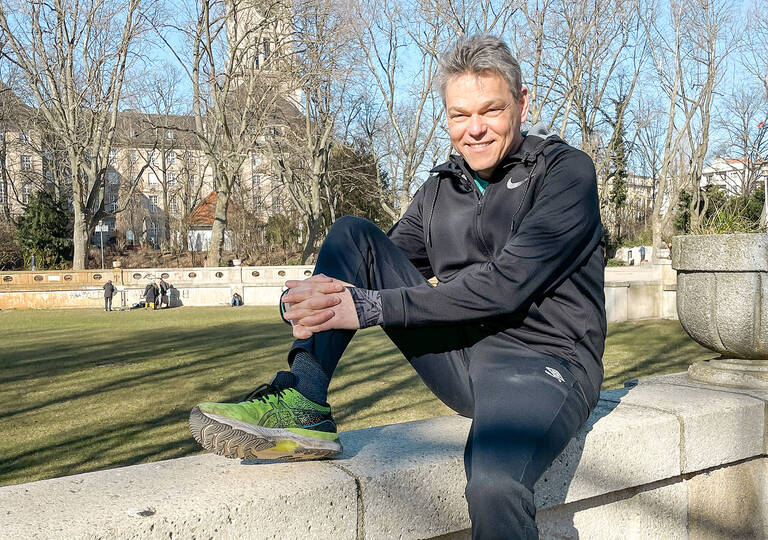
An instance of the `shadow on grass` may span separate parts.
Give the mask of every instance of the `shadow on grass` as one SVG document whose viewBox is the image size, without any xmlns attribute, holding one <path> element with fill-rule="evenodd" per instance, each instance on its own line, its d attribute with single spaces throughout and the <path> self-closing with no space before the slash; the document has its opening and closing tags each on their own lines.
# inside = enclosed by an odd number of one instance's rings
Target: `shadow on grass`
<svg viewBox="0 0 768 540">
<path fill-rule="evenodd" d="M 201 451 L 187 431 L 188 410 L 199 401 L 239 401 L 251 388 L 270 379 L 275 370 L 286 369 L 285 356 L 292 340 L 288 326 L 264 319 L 269 310 L 242 311 L 191 309 L 178 311 L 178 316 L 103 318 L 94 313 L 70 316 L 68 312 L 42 314 L 38 319 L 28 317 L 8 334 L 0 350 L 0 415 L 5 421 L 0 429 L 0 485 L 195 454 Z M 423 384 L 417 374 L 380 329 L 361 331 L 350 345 L 335 374 L 330 395 L 340 429 L 356 428 L 450 413 Z M 684 370 L 690 362 L 712 355 L 689 339 L 678 324 L 661 323 L 612 325 L 606 355 L 606 388 L 642 374 Z"/>
<path fill-rule="evenodd" d="M 644 376 L 686 371 L 689 365 L 697 361 L 713 357 L 714 353 L 694 342 L 685 332 L 677 321 L 661 320 L 624 323 L 611 325 L 606 342 L 606 350 L 603 360 L 605 371 L 603 389 L 617 388 L 622 386 L 625 381 Z"/>
<path fill-rule="evenodd" d="M 39 378 L 43 373 L 48 377 L 61 377 L 94 367 L 104 369 L 104 382 L 91 385 L 85 383 L 82 390 L 64 394 L 52 399 L 44 399 L 13 408 L 3 410 L 3 417 L 8 418 L 41 408 L 141 384 L 156 383 L 161 388 L 163 384 L 173 384 L 174 379 L 183 376 L 197 376 L 204 383 L 206 373 L 220 369 L 223 363 L 229 364 L 233 371 L 238 373 L 252 361 L 246 357 L 232 361 L 233 355 L 248 351 L 276 347 L 283 345 L 287 348 L 288 339 L 283 325 L 271 324 L 260 326 L 260 331 L 257 335 L 250 324 L 240 323 L 173 332 L 172 336 L 162 329 L 146 331 L 137 339 L 119 343 L 103 342 L 89 349 L 89 355 L 80 354 L 75 359 L 67 355 L 67 347 L 56 348 L 56 355 L 50 355 L 48 347 L 36 350 L 30 347 L 14 355 L 10 369 L 15 365 L 22 364 L 21 373 L 11 377 L 0 377 L 0 384 L 5 384 Z M 141 371 L 114 378 L 109 371 L 111 367 L 125 368 L 134 367 Z M 177 365 L 167 365 L 163 363 L 156 367 L 157 359 L 167 357 L 172 345 L 173 356 L 181 359 Z M 232 380 L 218 380 L 216 387 L 226 386 Z M 67 361 L 65 366 L 60 365 L 62 357 Z M 205 352 L 204 358 L 199 358 L 201 350 Z M 185 357 L 194 359 L 185 362 Z M 69 354 L 75 354 L 74 347 Z"/>
</svg>

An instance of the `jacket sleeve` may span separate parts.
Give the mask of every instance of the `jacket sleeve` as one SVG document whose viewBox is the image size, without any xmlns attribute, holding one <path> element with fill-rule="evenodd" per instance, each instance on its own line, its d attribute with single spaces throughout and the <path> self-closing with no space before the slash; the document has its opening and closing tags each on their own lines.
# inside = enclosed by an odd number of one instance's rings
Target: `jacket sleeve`
<svg viewBox="0 0 768 540">
<path fill-rule="evenodd" d="M 531 209 L 521 221 L 519 228 L 504 247 L 497 257 L 450 281 L 433 288 L 429 284 L 381 291 L 384 326 L 424 326 L 477 320 L 514 313 L 556 286 L 569 276 L 600 241 L 602 230 L 600 218 L 594 165 L 589 157 L 580 151 L 570 149 L 554 157 Z"/>
<path fill-rule="evenodd" d="M 405 253 L 407 257 L 427 280 L 435 275 L 428 258 L 425 242 L 422 218 L 423 214 L 425 190 L 428 183 L 435 180 L 430 179 L 417 191 L 412 202 L 400 220 L 388 231 L 387 235 L 394 244 Z"/>
</svg>

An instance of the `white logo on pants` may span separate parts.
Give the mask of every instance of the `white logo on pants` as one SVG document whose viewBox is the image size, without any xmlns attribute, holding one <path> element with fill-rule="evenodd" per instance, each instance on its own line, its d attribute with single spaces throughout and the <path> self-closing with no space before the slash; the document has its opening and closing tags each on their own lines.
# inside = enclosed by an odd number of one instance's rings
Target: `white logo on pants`
<svg viewBox="0 0 768 540">
<path fill-rule="evenodd" d="M 545 367 L 545 373 L 550 376 L 557 380 L 561 383 L 564 383 L 565 381 L 560 372 L 555 369 L 551 367 Z"/>
</svg>

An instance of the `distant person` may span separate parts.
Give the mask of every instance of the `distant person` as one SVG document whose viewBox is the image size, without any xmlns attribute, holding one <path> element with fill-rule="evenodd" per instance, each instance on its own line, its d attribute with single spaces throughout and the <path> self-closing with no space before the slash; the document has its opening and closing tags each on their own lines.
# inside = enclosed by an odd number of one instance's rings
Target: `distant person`
<svg viewBox="0 0 768 540">
<path fill-rule="evenodd" d="M 170 306 L 169 305 L 168 292 L 170 287 L 168 283 L 161 277 L 159 284 L 160 302 L 159 302 L 161 309 L 164 305 L 166 308 Z"/>
<path fill-rule="evenodd" d="M 233 295 L 231 302 L 232 307 L 236 307 L 241 306 L 243 305 L 243 301 L 242 296 L 235 292 Z"/>
<path fill-rule="evenodd" d="M 145 309 L 156 309 L 156 302 L 158 294 L 158 290 L 157 285 L 153 282 L 147 283 L 147 285 L 142 296 L 145 298 Z"/>
<path fill-rule="evenodd" d="M 104 293 L 105 311 L 112 311 L 112 297 L 116 294 L 116 290 L 111 280 L 107 280 L 107 281 L 103 287 Z"/>
<path fill-rule="evenodd" d="M 645 246 L 640 246 L 639 250 L 640 254 L 640 263 L 645 262 L 646 258 L 645 259 L 646 254 L 646 250 Z"/>
</svg>

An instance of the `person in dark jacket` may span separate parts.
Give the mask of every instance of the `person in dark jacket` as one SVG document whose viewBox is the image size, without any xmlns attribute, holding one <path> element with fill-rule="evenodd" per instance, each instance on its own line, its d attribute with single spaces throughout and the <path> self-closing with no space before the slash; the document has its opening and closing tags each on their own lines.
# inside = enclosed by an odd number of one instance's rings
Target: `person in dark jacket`
<svg viewBox="0 0 768 540">
<path fill-rule="evenodd" d="M 169 285 L 161 276 L 158 286 L 160 298 L 159 302 L 159 306 L 162 308 L 164 305 L 166 308 L 169 307 L 168 297 Z"/>
<path fill-rule="evenodd" d="M 104 293 L 105 311 L 112 311 L 112 299 L 116 292 L 116 290 L 111 280 L 107 280 L 107 281 L 103 287 Z"/>
<path fill-rule="evenodd" d="M 159 288 L 153 280 L 152 282 L 148 283 L 146 287 L 142 296 L 145 298 L 145 309 L 156 309 L 156 302 L 159 292 Z"/>
<path fill-rule="evenodd" d="M 461 38 L 442 58 L 438 84 L 445 106 L 449 135 L 456 155 L 434 169 L 404 214 L 386 235 L 367 220 L 345 216 L 334 223 L 318 255 L 314 277 L 287 282 L 280 308 L 296 339 L 288 355 L 290 370 L 281 372 L 239 404 L 203 403 L 191 410 L 190 428 L 202 446 L 229 457 L 275 457 L 293 459 L 336 456 L 342 450 L 326 398 L 328 384 L 341 355 L 357 329 L 380 324 L 427 385 L 449 407 L 473 420 L 465 449 L 466 492 L 474 539 L 537 538 L 533 486 L 585 421 L 597 402 L 603 375 L 602 358 L 606 330 L 602 233 L 594 165 L 587 155 L 537 128 L 521 132 L 528 110 L 527 90 L 522 85 L 519 65 L 504 42 L 490 35 Z M 277 406 L 285 410 L 280 422 L 267 424 Z M 437 277 L 436 287 L 427 279 Z"/>
</svg>

